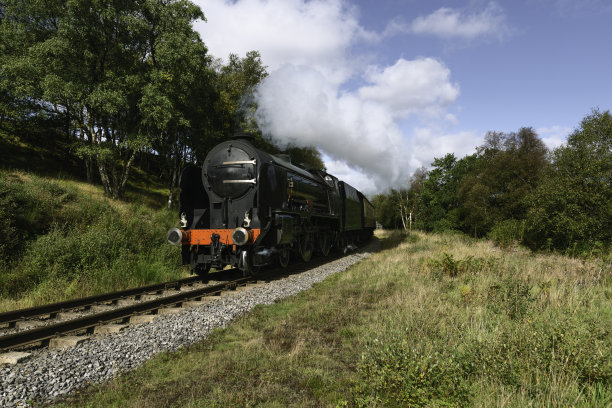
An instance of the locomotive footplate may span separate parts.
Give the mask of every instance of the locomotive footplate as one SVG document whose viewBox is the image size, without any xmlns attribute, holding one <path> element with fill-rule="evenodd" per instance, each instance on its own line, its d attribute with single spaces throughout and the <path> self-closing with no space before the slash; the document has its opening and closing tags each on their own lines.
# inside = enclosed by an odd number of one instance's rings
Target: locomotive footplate
<svg viewBox="0 0 612 408">
<path fill-rule="evenodd" d="M 235 245 L 232 239 L 232 235 L 236 229 L 191 229 L 191 230 L 182 230 L 182 245 L 211 245 L 213 242 L 213 235 L 218 235 L 218 242 L 219 242 L 225 245 Z M 251 229 L 246 230 L 249 236 L 247 243 L 253 243 L 261 233 L 261 229 Z"/>
<path fill-rule="evenodd" d="M 183 249 L 189 251 L 189 262 L 194 270 L 196 265 L 202 264 L 218 268 L 221 268 L 227 264 L 240 265 L 243 260 L 244 253 L 249 252 L 249 261 L 263 264 L 268 263 L 259 256 L 256 256 L 251 260 L 250 256 L 254 251 L 253 245 L 261 234 L 261 229 L 250 229 L 239 228 L 235 229 L 197 229 L 181 231 Z M 186 259 L 182 258 L 186 264 Z M 261 248 L 257 247 L 255 251 Z"/>
</svg>

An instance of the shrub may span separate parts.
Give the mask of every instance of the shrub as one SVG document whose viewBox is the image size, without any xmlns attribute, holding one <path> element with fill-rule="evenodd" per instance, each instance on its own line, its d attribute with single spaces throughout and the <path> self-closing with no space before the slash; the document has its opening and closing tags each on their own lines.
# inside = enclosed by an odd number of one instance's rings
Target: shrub
<svg viewBox="0 0 612 408">
<path fill-rule="evenodd" d="M 427 259 L 425 263 L 432 271 L 435 276 L 440 275 L 445 275 L 451 277 L 455 277 L 461 274 L 477 272 L 486 267 L 490 267 L 495 260 L 476 257 L 470 255 L 462 259 L 455 259 L 453 255 L 445 252 L 444 251 L 438 259 L 434 258 Z"/>
<path fill-rule="evenodd" d="M 509 219 L 496 223 L 488 235 L 488 238 L 492 240 L 496 245 L 502 248 L 506 248 L 517 245 L 523 241 L 523 239 L 525 228 L 525 221 L 523 220 Z"/>
<path fill-rule="evenodd" d="M 39 235 L 47 233 L 53 224 L 57 221 L 56 216 L 62 206 L 76 200 L 77 194 L 75 189 L 64 186 L 57 182 L 20 173 L 0 172 L 0 256 L 9 263 L 20 256 L 28 243 Z"/>
<path fill-rule="evenodd" d="M 371 406 L 378 402 L 385 406 L 400 406 L 411 407 L 434 406 L 464 406 L 469 402 L 470 396 L 469 381 L 457 359 L 456 352 L 448 350 L 435 351 L 422 349 L 419 345 L 414 345 L 405 338 L 395 337 L 384 341 L 376 339 L 366 346 L 364 354 L 358 368 L 359 374 L 362 380 L 361 385 L 352 390 L 355 395 L 355 406 Z"/>
<path fill-rule="evenodd" d="M 183 272 L 179 264 L 180 255 L 177 248 L 166 244 L 165 233 L 175 223 L 175 214 L 167 209 L 154 210 L 142 205 L 112 202 L 103 197 L 80 195 L 75 187 L 32 176 L 18 176 L 3 178 L 0 182 L 0 214 L 4 215 L 0 224 L 3 239 L 0 243 L 0 251 L 4 251 L 1 264 L 0 291 L 3 297 L 15 299 L 31 294 L 40 302 L 121 289 L 132 286 L 178 278 Z M 77 289 L 84 293 L 74 293 Z"/>
</svg>

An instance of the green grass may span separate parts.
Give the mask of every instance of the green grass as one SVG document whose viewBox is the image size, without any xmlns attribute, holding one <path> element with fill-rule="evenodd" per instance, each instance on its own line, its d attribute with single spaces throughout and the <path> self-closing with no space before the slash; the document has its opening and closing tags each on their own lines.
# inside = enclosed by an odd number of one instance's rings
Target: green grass
<svg viewBox="0 0 612 408">
<path fill-rule="evenodd" d="M 117 290 L 149 283 L 160 282 L 184 276 L 186 272 L 180 265 L 180 249 L 167 244 L 165 239 L 166 231 L 176 223 L 176 214 L 158 203 L 155 207 L 153 195 L 139 196 L 134 192 L 131 202 L 112 201 L 104 196 L 101 188 L 77 181 L 47 178 L 24 172 L 0 170 L 0 311 L 14 309 Z"/>
<path fill-rule="evenodd" d="M 517 247 L 503 251 L 487 241 L 478 241 L 455 235 L 414 233 L 407 237 L 396 233 L 383 235 L 383 251 L 300 294 L 270 306 L 259 306 L 224 330 L 217 330 L 206 340 L 186 350 L 159 355 L 144 366 L 105 385 L 92 387 L 62 406 L 197 407 L 256 406 L 267 407 L 301 406 L 493 407 L 606 407 L 612 405 L 612 301 L 612 278 L 609 261 L 572 259 L 553 254 L 533 254 Z"/>
</svg>

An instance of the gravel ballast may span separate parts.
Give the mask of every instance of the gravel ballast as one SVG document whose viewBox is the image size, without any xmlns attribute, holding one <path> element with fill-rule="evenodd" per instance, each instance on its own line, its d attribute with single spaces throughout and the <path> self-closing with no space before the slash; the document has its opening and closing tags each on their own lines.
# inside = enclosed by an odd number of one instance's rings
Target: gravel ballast
<svg viewBox="0 0 612 408">
<path fill-rule="evenodd" d="M 89 341 L 74 347 L 55 350 L 37 349 L 28 360 L 13 366 L 0 366 L 0 407 L 27 406 L 29 401 L 48 402 L 90 384 L 104 382 L 123 372 L 133 370 L 159 352 L 170 351 L 201 341 L 215 328 L 227 326 L 233 319 L 260 304 L 272 304 L 277 300 L 291 296 L 309 288 L 315 283 L 323 280 L 330 275 L 344 270 L 368 256 L 377 247 L 378 241 L 374 240 L 360 251 L 309 270 L 261 285 L 250 287 L 245 290 L 230 292 L 221 297 L 216 297 L 202 305 L 184 309 L 180 313 L 159 316 L 153 322 L 132 326 L 117 334 L 93 337 Z"/>
</svg>

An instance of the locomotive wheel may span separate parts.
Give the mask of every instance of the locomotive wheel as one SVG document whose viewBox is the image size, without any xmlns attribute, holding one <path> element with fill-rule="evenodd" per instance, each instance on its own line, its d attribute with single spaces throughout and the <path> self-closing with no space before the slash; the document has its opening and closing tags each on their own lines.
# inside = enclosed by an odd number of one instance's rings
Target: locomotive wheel
<svg viewBox="0 0 612 408">
<path fill-rule="evenodd" d="M 290 251 L 288 247 L 284 247 L 280 249 L 278 256 L 278 260 L 279 264 L 282 268 L 286 268 L 289 265 L 290 261 Z"/>
<path fill-rule="evenodd" d="M 346 245 L 346 240 L 344 234 L 340 234 L 337 239 L 336 244 L 336 248 L 335 250 L 341 253 L 343 253 L 345 249 Z"/>
<path fill-rule="evenodd" d="M 299 245 L 299 249 L 300 255 L 302 259 L 304 262 L 308 262 L 311 260 L 313 252 L 313 248 L 311 236 L 310 234 L 305 234 L 301 239 Z"/>
<path fill-rule="evenodd" d="M 331 248 L 331 239 L 329 235 L 330 234 L 321 234 L 318 241 L 319 243 L 319 250 L 324 257 L 328 256 L 330 252 Z"/>
<path fill-rule="evenodd" d="M 242 266 L 244 274 L 245 275 L 249 275 L 256 276 L 260 271 L 261 267 L 259 266 L 253 266 L 253 257 L 251 252 L 249 251 L 244 251 L 242 255 Z"/>
<path fill-rule="evenodd" d="M 207 276 L 211 268 L 211 264 L 205 264 L 199 263 L 201 264 L 196 264 L 194 268 L 192 269 L 192 273 L 196 273 L 199 277 L 204 278 Z"/>
</svg>

